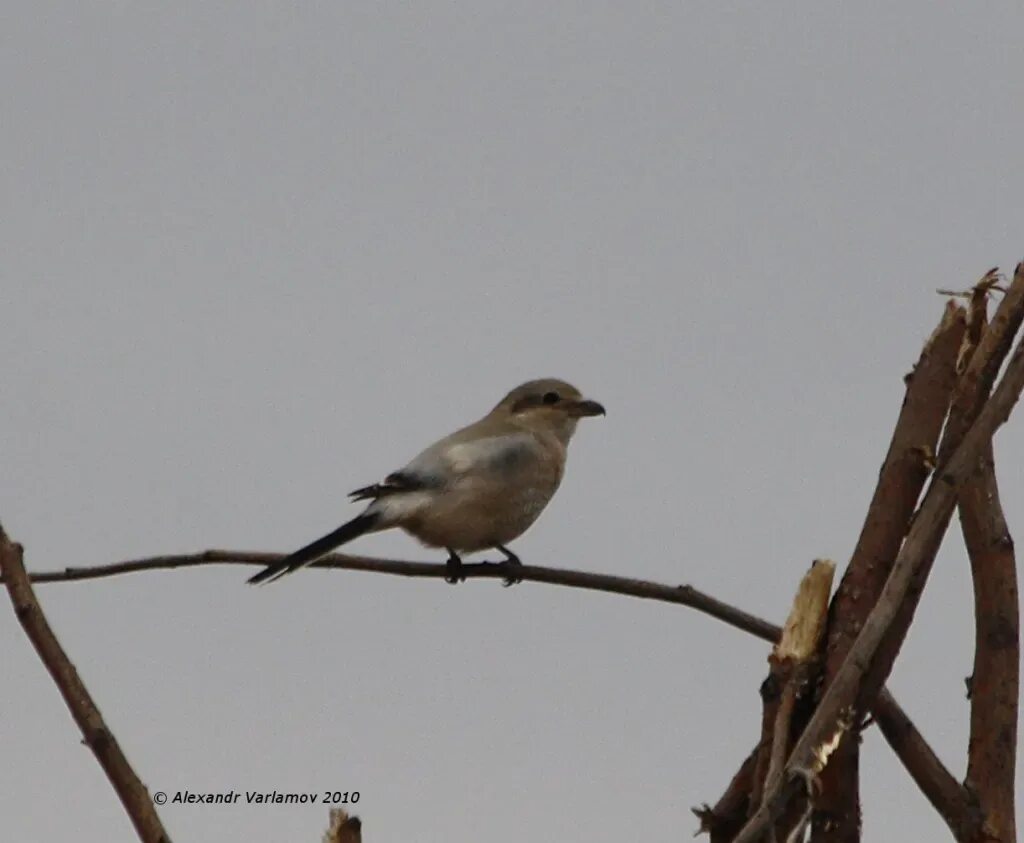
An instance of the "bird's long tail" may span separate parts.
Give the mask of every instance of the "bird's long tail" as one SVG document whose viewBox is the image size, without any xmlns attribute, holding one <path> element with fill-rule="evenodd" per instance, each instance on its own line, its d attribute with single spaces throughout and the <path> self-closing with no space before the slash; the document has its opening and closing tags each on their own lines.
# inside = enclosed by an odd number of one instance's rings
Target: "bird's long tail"
<svg viewBox="0 0 1024 843">
<path fill-rule="evenodd" d="M 298 550 L 279 562 L 270 565 L 249 579 L 248 584 L 258 584 L 271 582 L 315 561 L 337 547 L 373 530 L 381 519 L 378 513 L 363 513 L 332 532 L 318 539 Z"/>
</svg>

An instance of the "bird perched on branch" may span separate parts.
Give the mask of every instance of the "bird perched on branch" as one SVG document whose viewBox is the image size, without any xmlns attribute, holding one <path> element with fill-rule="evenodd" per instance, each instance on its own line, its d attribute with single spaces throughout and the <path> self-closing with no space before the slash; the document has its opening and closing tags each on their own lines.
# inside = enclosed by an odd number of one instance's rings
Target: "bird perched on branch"
<svg viewBox="0 0 1024 843">
<path fill-rule="evenodd" d="M 330 533 L 254 575 L 248 583 L 267 583 L 316 561 L 335 548 L 365 534 L 399 527 L 429 547 L 444 547 L 448 552 L 446 580 L 452 584 L 460 580 L 461 553 L 494 548 L 504 555 L 510 568 L 521 565 L 519 558 L 506 546 L 529 528 L 553 496 L 562 479 L 568 445 L 580 418 L 605 414 L 602 404 L 584 399 L 576 388 L 558 379 L 541 379 L 522 384 L 506 395 L 486 416 L 429 446 L 403 468 L 387 476 L 382 482 L 352 491 L 350 499 L 370 501 L 362 513 Z M 507 586 L 516 581 L 514 576 L 507 577 Z"/>
</svg>

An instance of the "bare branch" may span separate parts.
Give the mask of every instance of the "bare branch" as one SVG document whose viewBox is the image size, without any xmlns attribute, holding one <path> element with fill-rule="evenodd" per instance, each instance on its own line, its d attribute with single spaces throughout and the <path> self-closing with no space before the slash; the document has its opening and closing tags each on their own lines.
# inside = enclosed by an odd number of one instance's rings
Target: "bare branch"
<svg viewBox="0 0 1024 843">
<path fill-rule="evenodd" d="M 823 767 L 838 735 L 848 728 L 851 708 L 862 689 L 862 681 L 870 669 L 883 676 L 888 672 L 875 664 L 880 646 L 890 631 L 918 572 L 929 560 L 928 555 L 947 526 L 959 489 L 975 469 L 977 459 L 995 432 L 1008 417 L 1024 388 L 1024 344 L 1023 340 L 1017 347 L 997 388 L 946 464 L 941 467 L 931 483 L 877 604 L 867 619 L 847 658 L 832 684 L 826 691 L 813 717 L 796 745 L 786 766 L 787 778 L 782 790 L 769 797 L 736 839 L 736 843 L 751 843 L 762 835 L 770 823 L 779 816 L 795 793 L 793 781 L 813 775 Z M 979 353 L 997 327 L 994 319 L 992 331 L 983 338 Z M 976 354 L 967 373 L 974 369 Z"/>
<path fill-rule="evenodd" d="M 875 719 L 881 732 L 924 795 L 948 825 L 954 838 L 959 841 L 975 840 L 982 828 L 982 817 L 976 801 L 968 789 L 955 779 L 918 731 L 907 715 L 896 704 L 888 709 L 885 717 L 879 717 L 878 712 L 887 693 L 884 689 L 875 703 Z"/>
<path fill-rule="evenodd" d="M 563 569 L 525 565 L 515 569 L 516 579 L 619 594 L 688 606 L 767 641 L 775 641 L 780 631 L 779 627 L 710 596 L 688 585 L 666 585 L 632 578 Z M 286 554 L 224 550 L 209 550 L 198 554 L 160 556 L 105 565 L 31 574 L 33 583 L 65 582 L 106 577 L 127 573 L 217 564 L 265 566 L 285 558 Z M 447 570 L 445 564 L 382 559 L 336 553 L 324 557 L 313 564 L 312 568 L 340 569 L 412 577 L 444 579 Z M 506 563 L 463 564 L 460 575 L 469 578 L 504 579 L 510 575 Z"/>
<path fill-rule="evenodd" d="M 984 839 L 1006 843 L 1016 840 L 1014 795 L 1019 693 L 1019 623 L 1018 592 L 1013 542 L 1001 507 L 991 442 L 985 448 L 976 473 L 961 489 L 958 501 L 961 526 L 969 556 L 974 589 L 975 609 L 975 649 L 974 668 L 970 683 L 971 715 L 966 786 L 976 799 L 984 824 Z M 984 299 L 972 299 L 971 318 L 979 342 L 985 327 Z"/>
<path fill-rule="evenodd" d="M 944 296 L 972 299 L 980 292 L 986 296 L 991 291 L 1006 292 L 1006 288 L 998 283 L 1005 278 L 999 271 L 999 267 L 994 267 L 985 273 L 975 286 L 966 290 L 937 289 L 937 293 Z"/>
<path fill-rule="evenodd" d="M 988 330 L 982 334 L 959 379 L 937 457 L 937 478 L 945 478 L 949 472 L 943 467 L 952 462 L 952 456 L 968 435 L 972 435 L 983 412 L 987 412 L 995 397 L 986 402 L 998 372 L 1024 319 L 1024 265 L 1019 265 L 1009 289 L 997 308 Z M 897 608 L 895 618 L 878 648 L 877 654 L 858 694 L 857 706 L 862 711 L 868 708 L 874 695 L 887 677 L 911 624 L 943 537 L 944 529 L 933 531 L 929 543 L 921 548 L 921 560 L 910 581 L 906 596 Z M 976 471 L 990 442 L 975 439 L 976 447 L 964 468 L 963 481 L 967 481 Z M 1000 386 L 1007 383 L 1011 362 Z M 1012 400 L 1005 410 L 1007 416 L 1012 408 Z"/>
<path fill-rule="evenodd" d="M 876 603 L 891 570 L 928 475 L 956 382 L 956 362 L 966 327 L 963 309 L 950 301 L 945 307 L 938 326 L 926 343 L 912 372 L 905 379 L 908 388 L 858 541 L 833 601 L 828 634 L 824 682 L 826 687 L 836 676 L 871 609 Z M 854 734 L 844 737 L 821 777 L 821 790 L 816 801 L 812 832 L 813 843 L 852 843 L 860 838 L 859 788 L 859 742 Z"/>
<path fill-rule="evenodd" d="M 523 580 L 599 591 L 688 606 L 768 642 L 775 642 L 782 631 L 780 627 L 685 585 L 673 586 L 647 581 L 593 573 L 534 566 L 523 566 L 515 574 Z M 198 554 L 182 555 L 165 555 L 98 566 L 67 568 L 62 571 L 38 572 L 31 575 L 32 583 L 73 582 L 139 572 L 176 569 L 212 565 L 243 565 L 263 567 L 284 558 L 287 554 L 225 550 L 209 550 Z M 448 569 L 442 564 L 332 554 L 313 564 L 313 568 L 360 571 L 402 576 L 444 579 Z M 884 689 L 875 702 L 872 712 L 881 725 L 892 721 L 892 734 L 900 734 L 902 725 L 910 721 L 894 699 Z M 507 574 L 501 563 L 464 564 L 462 574 L 467 578 L 504 578 Z M 903 743 L 893 748 L 910 771 L 921 765 L 917 758 L 902 754 L 916 752 L 927 745 L 922 738 L 919 742 Z M 958 786 L 950 773 L 937 762 L 946 778 Z"/>
<path fill-rule="evenodd" d="M 0 567 L 17 617 L 55 683 L 88 745 L 110 781 L 143 843 L 170 843 L 170 839 L 163 827 L 147 791 L 128 762 L 72 664 L 51 629 L 34 594 L 22 562 L 22 547 L 12 543 L 0 527 Z"/>
</svg>

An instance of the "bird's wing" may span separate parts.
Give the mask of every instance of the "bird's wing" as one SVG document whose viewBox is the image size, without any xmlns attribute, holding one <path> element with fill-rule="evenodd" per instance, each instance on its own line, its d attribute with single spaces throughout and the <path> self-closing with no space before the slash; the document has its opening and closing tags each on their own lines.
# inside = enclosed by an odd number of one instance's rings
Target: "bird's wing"
<svg viewBox="0 0 1024 843">
<path fill-rule="evenodd" d="M 429 477 L 415 474 L 405 469 L 390 473 L 382 482 L 359 488 L 349 493 L 349 497 L 355 501 L 367 499 L 375 499 L 398 493 L 424 490 L 439 485 Z"/>
<path fill-rule="evenodd" d="M 445 448 L 440 456 L 451 474 L 457 477 L 481 473 L 487 473 L 499 477 L 512 475 L 536 460 L 539 455 L 538 445 L 534 437 L 522 432 L 511 434 L 503 434 L 451 443 Z"/>
<path fill-rule="evenodd" d="M 348 495 L 354 500 L 378 499 L 398 494 L 442 489 L 462 477 L 485 472 L 498 476 L 510 476 L 528 465 L 540 456 L 538 443 L 532 435 L 519 429 L 508 429 L 489 416 L 446 437 L 431 445 L 411 460 L 405 467 L 388 475 L 382 482 L 357 489 Z"/>
<path fill-rule="evenodd" d="M 403 468 L 389 476 L 381 486 L 385 493 L 443 488 L 463 477 L 481 473 L 491 473 L 497 476 L 512 474 L 539 457 L 539 444 L 533 436 L 523 431 L 495 431 L 478 424 L 459 431 L 425 449 Z"/>
</svg>

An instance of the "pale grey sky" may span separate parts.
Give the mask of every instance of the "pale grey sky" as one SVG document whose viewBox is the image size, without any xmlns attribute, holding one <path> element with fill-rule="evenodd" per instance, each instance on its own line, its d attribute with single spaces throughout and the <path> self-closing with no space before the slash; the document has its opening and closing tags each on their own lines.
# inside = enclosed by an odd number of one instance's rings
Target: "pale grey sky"
<svg viewBox="0 0 1024 843">
<path fill-rule="evenodd" d="M 1010 269 L 1024 254 L 1024 57 L 1019 4 L 433 3 L 110 3 L 8 3 L 2 16 L 0 161 L 3 330 L 0 518 L 35 570 L 216 546 L 289 551 L 354 514 L 343 495 L 397 467 L 434 438 L 486 411 L 515 382 L 547 374 L 568 378 L 610 410 L 574 440 L 566 481 L 548 512 L 514 547 L 526 561 L 688 583 L 779 621 L 800 577 L 814 556 L 848 559 L 902 398 L 902 379 L 942 311 L 935 287 L 966 287 L 995 263 Z M 243 570 L 210 568 L 39 588 L 45 610 L 150 790 L 359 790 L 367 841 L 679 841 L 696 827 L 689 806 L 716 798 L 756 738 L 766 645 L 686 609 L 524 583 L 515 589 L 307 571 L 267 589 L 248 588 Z M 0 811 L 9 840 L 130 840 L 126 817 L 10 612 L 0 611 L 5 716 L 0 721 Z M 963 772 L 967 717 L 963 682 L 972 658 L 970 585 L 959 535 L 951 533 L 890 686 L 955 773 Z M 160 812 L 176 841 L 317 841 L 326 821 L 325 807 L 259 807 L 167 806 Z M 874 729 L 864 739 L 866 840 L 943 839 L 945 830 Z M 997 439 L 1006 511 L 1019 540 L 1024 531 L 1024 422 L 1016 417 Z M 355 551 L 439 560 L 400 535 L 362 539 Z"/>
</svg>

